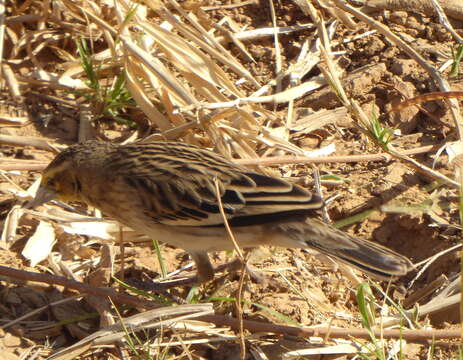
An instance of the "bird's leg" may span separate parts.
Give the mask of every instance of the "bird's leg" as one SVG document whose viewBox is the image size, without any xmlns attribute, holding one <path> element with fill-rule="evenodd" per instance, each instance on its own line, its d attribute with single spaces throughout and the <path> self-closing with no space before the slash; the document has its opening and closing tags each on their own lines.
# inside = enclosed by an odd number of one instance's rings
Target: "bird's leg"
<svg viewBox="0 0 463 360">
<path fill-rule="evenodd" d="M 204 283 L 209 281 L 214 278 L 214 269 L 210 261 L 208 254 L 205 252 L 190 252 L 191 257 L 195 263 L 197 270 L 197 274 L 196 278 L 198 283 Z"/>
<path fill-rule="evenodd" d="M 137 287 L 149 291 L 162 292 L 173 287 L 188 286 L 204 283 L 213 280 L 215 272 L 218 271 L 228 270 L 230 272 L 240 271 L 242 268 L 242 264 L 241 259 L 237 258 L 225 264 L 221 265 L 214 269 L 206 252 L 190 252 L 191 257 L 195 263 L 197 270 L 197 275 L 181 279 L 165 280 L 161 282 L 155 282 L 139 284 L 133 284 Z M 259 283 L 265 282 L 265 277 L 260 272 L 246 264 L 245 269 L 253 280 Z"/>
<path fill-rule="evenodd" d="M 212 265 L 206 252 L 190 252 L 191 257 L 195 263 L 197 270 L 197 274 L 186 278 L 178 279 L 166 280 L 159 282 L 153 282 L 149 284 L 144 283 L 143 285 L 139 284 L 135 285 L 139 288 L 149 291 L 161 292 L 174 287 L 189 286 L 200 284 L 210 281 L 214 278 L 214 269 Z"/>
<path fill-rule="evenodd" d="M 194 261 L 196 265 L 197 269 L 197 279 L 198 283 L 204 283 L 209 281 L 213 279 L 215 272 L 226 270 L 230 272 L 234 272 L 241 271 L 242 267 L 242 261 L 238 258 L 235 259 L 225 264 L 219 266 L 214 269 L 210 261 L 209 256 L 204 252 L 199 253 L 190 253 L 190 255 Z M 257 270 L 247 263 L 245 264 L 245 270 L 249 275 L 252 280 L 258 283 L 263 283 L 265 278 L 266 277 Z"/>
<path fill-rule="evenodd" d="M 226 270 L 231 273 L 234 273 L 242 270 L 243 268 L 241 259 L 235 257 L 235 259 L 227 263 L 220 265 L 215 268 L 215 272 Z M 266 282 L 266 276 L 247 262 L 244 269 L 249 275 L 251 280 L 257 283 L 262 283 Z"/>
</svg>

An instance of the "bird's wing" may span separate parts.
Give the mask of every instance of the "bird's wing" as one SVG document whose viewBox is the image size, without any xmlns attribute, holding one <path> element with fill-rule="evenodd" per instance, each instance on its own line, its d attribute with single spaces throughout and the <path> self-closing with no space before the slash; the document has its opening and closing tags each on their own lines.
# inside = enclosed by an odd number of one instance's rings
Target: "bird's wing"
<svg viewBox="0 0 463 360">
<path fill-rule="evenodd" d="M 284 216 L 305 213 L 323 206 L 321 199 L 299 186 L 280 179 L 251 172 L 209 151 L 185 145 L 164 143 L 160 147 L 156 144 L 147 144 L 136 161 L 139 165 L 134 165 L 134 158 L 129 161 L 122 161 L 117 164 L 118 173 L 122 173 L 125 181 L 133 188 L 137 189 L 136 193 L 144 209 L 145 213 L 160 223 L 181 226 L 207 226 L 222 225 L 224 221 L 220 211 L 217 193 L 217 185 L 223 209 L 230 223 L 236 225 L 249 225 L 269 222 L 273 220 L 279 220 Z M 130 156 L 135 152 L 128 150 L 125 156 Z M 124 164 L 128 164 L 124 171 Z"/>
</svg>

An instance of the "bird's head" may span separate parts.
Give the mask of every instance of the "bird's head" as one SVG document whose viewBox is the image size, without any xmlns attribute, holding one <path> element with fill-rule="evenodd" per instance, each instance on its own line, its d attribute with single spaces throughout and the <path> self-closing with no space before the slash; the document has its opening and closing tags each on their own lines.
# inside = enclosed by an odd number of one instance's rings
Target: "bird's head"
<svg viewBox="0 0 463 360">
<path fill-rule="evenodd" d="M 35 198 L 31 202 L 26 205 L 29 209 L 40 205 L 52 200 L 59 200 L 67 202 L 72 201 L 83 201 L 81 196 L 82 186 L 82 178 L 87 169 L 85 168 L 83 160 L 87 158 L 91 157 L 85 144 L 81 144 L 71 146 L 57 155 L 42 173 L 42 177 L 40 185 Z"/>
</svg>

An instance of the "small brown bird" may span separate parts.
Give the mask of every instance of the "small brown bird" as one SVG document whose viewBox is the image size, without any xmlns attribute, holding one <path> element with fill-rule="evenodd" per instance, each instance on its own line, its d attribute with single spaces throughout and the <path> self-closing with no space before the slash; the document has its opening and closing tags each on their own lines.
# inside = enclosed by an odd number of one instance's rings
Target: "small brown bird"
<svg viewBox="0 0 463 360">
<path fill-rule="evenodd" d="M 151 142 L 120 145 L 96 141 L 89 141 L 71 146 L 56 156 L 43 172 L 41 185 L 32 204 L 36 206 L 53 199 L 84 202 L 99 209 L 104 213 L 137 231 L 187 251 L 193 259 L 197 267 L 197 278 L 200 283 L 211 280 L 214 274 L 207 252 L 233 249 L 233 245 L 226 231 L 218 202 L 216 187 L 217 182 L 224 212 L 240 247 L 245 248 L 263 245 L 314 249 L 381 279 L 404 275 L 413 267 L 407 258 L 372 242 L 356 238 L 316 219 L 316 210 L 324 205 L 320 198 L 299 186 L 278 178 L 262 175 L 235 164 L 213 152 L 194 146 L 177 142 Z"/>
</svg>

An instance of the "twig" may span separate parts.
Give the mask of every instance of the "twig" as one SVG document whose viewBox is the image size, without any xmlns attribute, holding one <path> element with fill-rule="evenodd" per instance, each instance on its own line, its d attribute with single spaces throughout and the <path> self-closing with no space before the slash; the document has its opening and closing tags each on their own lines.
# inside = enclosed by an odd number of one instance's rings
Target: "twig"
<svg viewBox="0 0 463 360">
<path fill-rule="evenodd" d="M 414 159 L 397 151 L 390 145 L 389 145 L 388 149 L 388 153 L 397 159 L 401 160 L 402 162 L 415 169 L 437 180 L 439 180 L 453 187 L 460 189 L 460 183 L 451 179 L 443 174 L 428 167 L 420 163 Z"/>
<path fill-rule="evenodd" d="M 121 226 L 119 223 L 118 230 L 119 245 L 120 251 L 121 266 L 120 271 L 120 281 L 123 282 L 125 281 L 125 247 L 124 240 L 122 224 Z"/>
<path fill-rule="evenodd" d="M 279 104 L 288 102 L 295 99 L 301 98 L 307 93 L 320 88 L 325 85 L 325 81 L 321 79 L 317 78 L 314 80 L 308 81 L 301 83 L 301 84 L 273 94 L 264 96 L 254 96 L 237 98 L 233 100 L 222 102 L 198 102 L 184 106 L 179 106 L 172 112 L 175 114 L 193 111 L 197 111 L 207 109 L 211 110 L 218 109 L 234 108 L 237 107 L 250 104 L 269 103 Z M 286 72 L 280 73 L 286 75 Z M 280 79 L 279 75 L 276 79 Z"/>
<path fill-rule="evenodd" d="M 239 3 L 233 4 L 222 5 L 210 6 L 201 6 L 201 9 L 205 11 L 217 10 L 224 9 L 233 9 L 244 6 L 251 5 L 258 5 L 260 1 L 256 0 L 247 0 L 249 1 L 244 1 Z"/>
<path fill-rule="evenodd" d="M 430 0 L 430 1 L 434 7 L 438 15 L 440 23 L 451 33 L 455 40 L 459 42 L 461 44 L 463 44 L 463 38 L 454 30 L 447 17 L 441 5 L 438 1 L 434 0 Z"/>
<path fill-rule="evenodd" d="M 220 189 L 219 180 L 220 179 L 216 178 L 214 180 L 216 191 L 216 195 L 221 215 L 223 217 L 224 225 L 237 253 L 242 266 L 241 276 L 239 284 L 237 300 L 236 301 L 236 306 L 238 315 L 239 329 L 238 328 L 240 343 L 240 359 L 244 360 L 246 355 L 245 339 L 244 335 L 243 318 L 242 304 L 241 303 L 244 281 L 247 275 L 246 268 L 246 261 L 240 248 L 229 225 L 223 206 Z"/>
<path fill-rule="evenodd" d="M 462 244 L 461 243 L 456 245 L 442 251 L 424 260 L 419 263 L 415 264 L 415 268 L 424 264 L 423 268 L 419 271 L 412 281 L 409 283 L 408 288 L 409 289 L 413 286 L 415 282 L 425 271 L 430 265 L 440 257 L 449 252 L 453 251 L 462 246 Z"/>
<path fill-rule="evenodd" d="M 274 30 L 273 38 L 275 53 L 275 75 L 277 75 L 281 72 L 282 68 L 281 49 L 279 41 L 278 33 L 277 28 L 276 17 L 274 5 L 272 0 L 268 0 L 269 4 L 270 12 L 272 23 Z M 276 86 L 276 91 L 277 93 L 281 92 L 281 79 L 277 79 Z"/>
<path fill-rule="evenodd" d="M 64 286 L 70 289 L 74 289 L 84 293 L 102 297 L 110 297 L 114 303 L 122 305 L 129 305 L 151 309 L 162 307 L 164 305 L 126 294 L 122 294 L 110 288 L 96 288 L 83 283 L 57 276 L 37 273 L 14 269 L 3 266 L 0 266 L 0 275 L 22 280 L 27 281 L 35 281 Z M 243 328 L 254 333 L 259 332 L 281 334 L 293 336 L 308 337 L 316 336 L 323 337 L 329 332 L 331 338 L 353 338 L 371 339 L 371 334 L 370 330 L 354 328 L 337 329 L 332 327 L 328 328 L 309 328 L 288 326 L 256 321 L 247 320 L 243 320 Z M 377 338 L 381 336 L 386 339 L 402 339 L 412 342 L 418 343 L 426 341 L 449 339 L 455 339 L 460 337 L 461 328 L 446 330 L 413 330 L 391 329 L 378 329 L 374 330 L 374 334 Z M 197 320 L 209 322 L 213 323 L 217 326 L 228 326 L 235 330 L 239 330 L 239 322 L 236 318 L 220 315 L 206 315 L 197 318 Z"/>
<path fill-rule="evenodd" d="M 390 109 L 388 113 L 397 112 L 406 108 L 410 106 L 420 104 L 428 101 L 439 100 L 446 98 L 463 98 L 463 91 L 443 91 L 439 92 L 433 92 L 419 95 L 415 97 L 407 99 L 399 104 L 394 106 Z"/>
<path fill-rule="evenodd" d="M 239 283 L 237 300 L 236 303 L 239 325 L 239 329 L 240 351 L 240 359 L 245 360 L 246 356 L 246 346 L 244 328 L 243 309 L 243 305 L 242 301 L 243 297 L 244 285 L 247 275 L 246 267 L 248 262 L 246 260 L 241 263 L 241 275 Z"/>
<path fill-rule="evenodd" d="M 405 0 L 361 0 L 368 7 L 379 9 L 386 9 L 394 11 L 410 11 L 431 16 L 435 15 L 435 10 L 430 0 L 419 0 L 415 1 Z M 461 0 L 444 0 L 440 2 L 445 12 L 448 16 L 458 20 L 463 20 L 463 6 Z"/>
<path fill-rule="evenodd" d="M 153 302 L 130 295 L 120 293 L 111 288 L 100 288 L 91 286 L 74 280 L 68 279 L 64 277 L 38 273 L 15 269 L 4 266 L 0 266 L 0 276 L 4 276 L 25 281 L 28 281 L 46 283 L 52 285 L 60 285 L 67 288 L 76 290 L 83 293 L 105 298 L 111 298 L 114 303 L 131 305 L 133 306 L 147 308 L 156 308 L 162 306 Z"/>
<path fill-rule="evenodd" d="M 219 179 L 215 177 L 214 181 L 216 190 L 216 195 L 221 215 L 222 216 L 224 221 L 224 225 L 229 236 L 234 246 L 235 250 L 236 251 L 241 262 L 244 262 L 244 257 L 242 252 L 238 244 L 230 227 L 224 210 L 220 191 L 219 183 Z"/>
<path fill-rule="evenodd" d="M 442 287 L 443 284 L 447 281 L 447 277 L 442 274 L 434 280 L 429 284 L 422 288 L 414 292 L 403 300 L 402 303 L 403 308 L 407 309 L 422 299 L 426 296 L 432 293 L 436 290 Z"/>
<path fill-rule="evenodd" d="M 4 37 L 5 31 L 5 24 L 6 20 L 5 11 L 6 10 L 5 3 L 4 1 L 0 1 L 0 64 L 1 65 L 4 58 L 3 53 L 5 41 Z M 0 70 L 3 68 L 0 66 Z M 0 76 L 2 75 L 0 72 Z"/>
<path fill-rule="evenodd" d="M 297 327 L 246 320 L 242 322 L 246 329 L 251 332 L 274 333 L 307 338 L 308 337 L 324 337 L 328 332 L 331 338 L 352 338 L 371 339 L 372 331 L 375 337 L 386 339 L 402 339 L 408 342 L 420 343 L 420 342 L 445 339 L 459 339 L 461 329 L 437 330 L 414 330 L 392 329 L 380 329 L 370 330 L 354 328 L 344 328 L 344 329 L 329 327 L 320 328 L 314 327 L 310 328 L 304 327 Z M 236 319 L 227 316 L 211 315 L 196 318 L 199 320 L 212 322 L 217 326 L 229 326 L 233 329 L 237 329 L 239 325 Z"/>
<path fill-rule="evenodd" d="M 321 209 L 323 221 L 327 223 L 331 223 L 329 215 L 327 210 L 326 203 L 324 200 L 323 196 L 323 192 L 321 186 L 320 173 L 318 167 L 314 167 L 313 171 L 313 175 L 316 193 L 319 195 L 323 202 L 323 205 Z"/>
<path fill-rule="evenodd" d="M 15 74 L 9 65 L 5 64 L 4 63 L 1 67 L 1 72 L 9 90 L 11 97 L 17 102 L 23 102 L 23 97 L 21 93 L 19 85 L 16 77 Z"/>
<path fill-rule="evenodd" d="M 281 156 L 253 159 L 233 159 L 234 162 L 241 165 L 250 166 L 267 166 L 286 165 L 297 164 L 320 163 L 345 163 L 358 162 L 381 161 L 389 161 L 392 157 L 386 152 L 380 153 L 364 155 L 350 155 L 328 156 L 313 157 L 297 156 Z M 17 170 L 43 170 L 48 164 L 48 162 L 41 161 L 16 159 L 12 160 L 4 159 L 6 160 L 0 159 L 0 170 L 8 171 Z M 436 145 L 428 145 L 401 151 L 400 154 L 407 155 L 414 155 L 426 153 L 439 150 L 444 144 L 438 144 Z"/>
<path fill-rule="evenodd" d="M 251 30 L 242 31 L 234 34 L 235 38 L 240 41 L 247 41 L 269 37 L 273 35 L 276 30 L 280 34 L 288 34 L 300 31 L 313 29 L 314 25 L 310 23 L 311 24 L 301 24 L 290 26 L 274 28 L 273 27 L 259 28 Z M 229 40 L 224 36 L 219 36 L 215 39 L 221 43 L 227 42 Z"/>
<path fill-rule="evenodd" d="M 233 161 L 241 165 L 254 166 L 266 166 L 285 165 L 296 164 L 319 163 L 357 162 L 380 161 L 388 161 L 392 158 L 389 154 L 384 152 L 385 153 L 380 153 L 364 155 L 350 155 L 328 156 L 313 157 L 293 156 L 282 156 L 254 159 L 236 159 Z M 427 145 L 420 147 L 401 151 L 400 153 L 406 155 L 415 155 L 439 150 L 442 145 Z"/>
<path fill-rule="evenodd" d="M 57 153 L 64 146 L 56 144 L 49 143 L 45 138 L 37 137 L 23 136 L 3 135 L 3 133 L 0 137 L 0 144 L 6 144 L 16 146 L 32 146 L 39 149 L 43 150 L 50 151 Z"/>
</svg>

